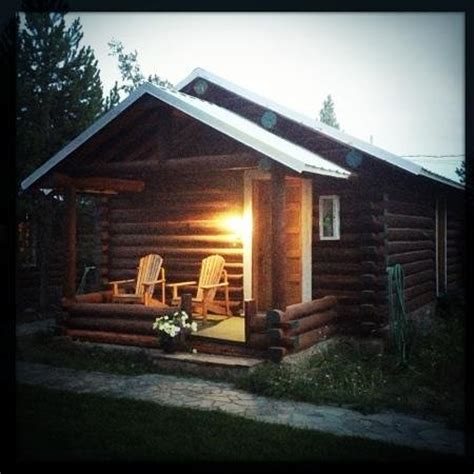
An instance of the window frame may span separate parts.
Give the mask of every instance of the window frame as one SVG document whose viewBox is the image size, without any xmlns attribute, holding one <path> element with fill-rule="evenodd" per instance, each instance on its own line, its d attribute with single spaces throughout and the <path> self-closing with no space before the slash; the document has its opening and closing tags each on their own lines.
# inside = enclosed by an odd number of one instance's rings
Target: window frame
<svg viewBox="0 0 474 474">
<path fill-rule="evenodd" d="M 328 240 L 340 240 L 340 199 L 339 195 L 320 195 L 319 198 L 319 237 L 321 241 Z M 332 200 L 333 206 L 333 227 L 334 231 L 332 236 L 324 236 L 323 215 L 323 202 L 326 200 Z"/>
</svg>

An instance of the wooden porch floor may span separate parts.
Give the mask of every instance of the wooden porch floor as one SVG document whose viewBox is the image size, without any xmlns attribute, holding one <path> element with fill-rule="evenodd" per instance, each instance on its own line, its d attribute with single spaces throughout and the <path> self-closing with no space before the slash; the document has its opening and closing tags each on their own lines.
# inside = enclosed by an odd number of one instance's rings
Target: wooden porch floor
<svg viewBox="0 0 474 474">
<path fill-rule="evenodd" d="M 196 335 L 206 337 L 237 342 L 245 342 L 245 318 L 237 316 L 228 317 L 219 315 L 208 315 L 206 324 L 202 323 L 198 318 L 194 318 L 198 325 L 198 330 Z"/>
</svg>

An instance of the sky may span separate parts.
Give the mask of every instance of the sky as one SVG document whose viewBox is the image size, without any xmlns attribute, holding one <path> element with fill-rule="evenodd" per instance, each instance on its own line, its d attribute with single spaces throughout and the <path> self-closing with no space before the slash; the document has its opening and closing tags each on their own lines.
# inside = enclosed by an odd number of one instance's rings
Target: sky
<svg viewBox="0 0 474 474">
<path fill-rule="evenodd" d="M 107 43 L 113 39 L 121 40 L 127 52 L 137 50 L 139 62 L 145 75 L 156 74 L 176 84 L 199 66 L 249 90 L 314 119 L 318 118 L 324 99 L 331 93 L 341 130 L 400 156 L 423 155 L 411 159 L 429 169 L 452 179 L 458 180 L 455 170 L 463 158 L 465 126 L 464 18 L 463 13 L 157 13 L 87 13 L 75 12 L 66 15 L 71 20 L 79 15 L 84 33 L 83 43 L 91 46 L 97 57 L 105 92 L 120 78 L 116 59 L 110 56 Z M 445 155 L 463 155 L 450 158 Z"/>
</svg>

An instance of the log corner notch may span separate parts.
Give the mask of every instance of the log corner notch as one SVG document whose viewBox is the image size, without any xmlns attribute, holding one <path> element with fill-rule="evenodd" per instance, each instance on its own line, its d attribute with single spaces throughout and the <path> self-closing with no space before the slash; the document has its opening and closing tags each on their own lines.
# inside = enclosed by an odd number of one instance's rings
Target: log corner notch
<svg viewBox="0 0 474 474">
<path fill-rule="evenodd" d="M 337 298 L 333 296 L 326 296 L 322 298 L 304 303 L 295 304 L 286 307 L 285 311 L 277 310 L 271 310 L 266 313 L 267 332 L 270 342 L 268 349 L 268 358 L 274 362 L 280 362 L 286 354 L 298 352 L 310 347 L 316 343 L 324 340 L 337 333 L 337 322 L 339 318 L 337 307 Z"/>
<path fill-rule="evenodd" d="M 67 189 L 72 187 L 78 192 L 86 193 L 105 194 L 116 194 L 120 192 L 142 192 L 145 187 L 144 181 L 138 180 L 123 179 L 100 177 L 79 177 L 75 178 L 59 173 L 55 173 L 50 181 L 50 185 L 55 188 L 62 188 Z"/>
</svg>

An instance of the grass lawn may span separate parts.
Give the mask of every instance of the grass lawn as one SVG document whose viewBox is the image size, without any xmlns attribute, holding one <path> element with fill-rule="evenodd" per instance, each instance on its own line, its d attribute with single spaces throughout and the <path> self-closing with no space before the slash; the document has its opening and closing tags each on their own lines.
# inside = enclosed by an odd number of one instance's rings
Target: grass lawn
<svg viewBox="0 0 474 474">
<path fill-rule="evenodd" d="M 175 462 L 198 461 L 291 461 L 337 462 L 358 461 L 438 461 L 455 462 L 461 459 L 453 456 L 443 456 L 432 452 L 415 450 L 362 439 L 337 436 L 247 420 L 225 414 L 188 409 L 166 407 L 147 402 L 107 398 L 99 395 L 71 393 L 18 384 L 17 399 L 17 461 L 118 461 Z"/>
</svg>

